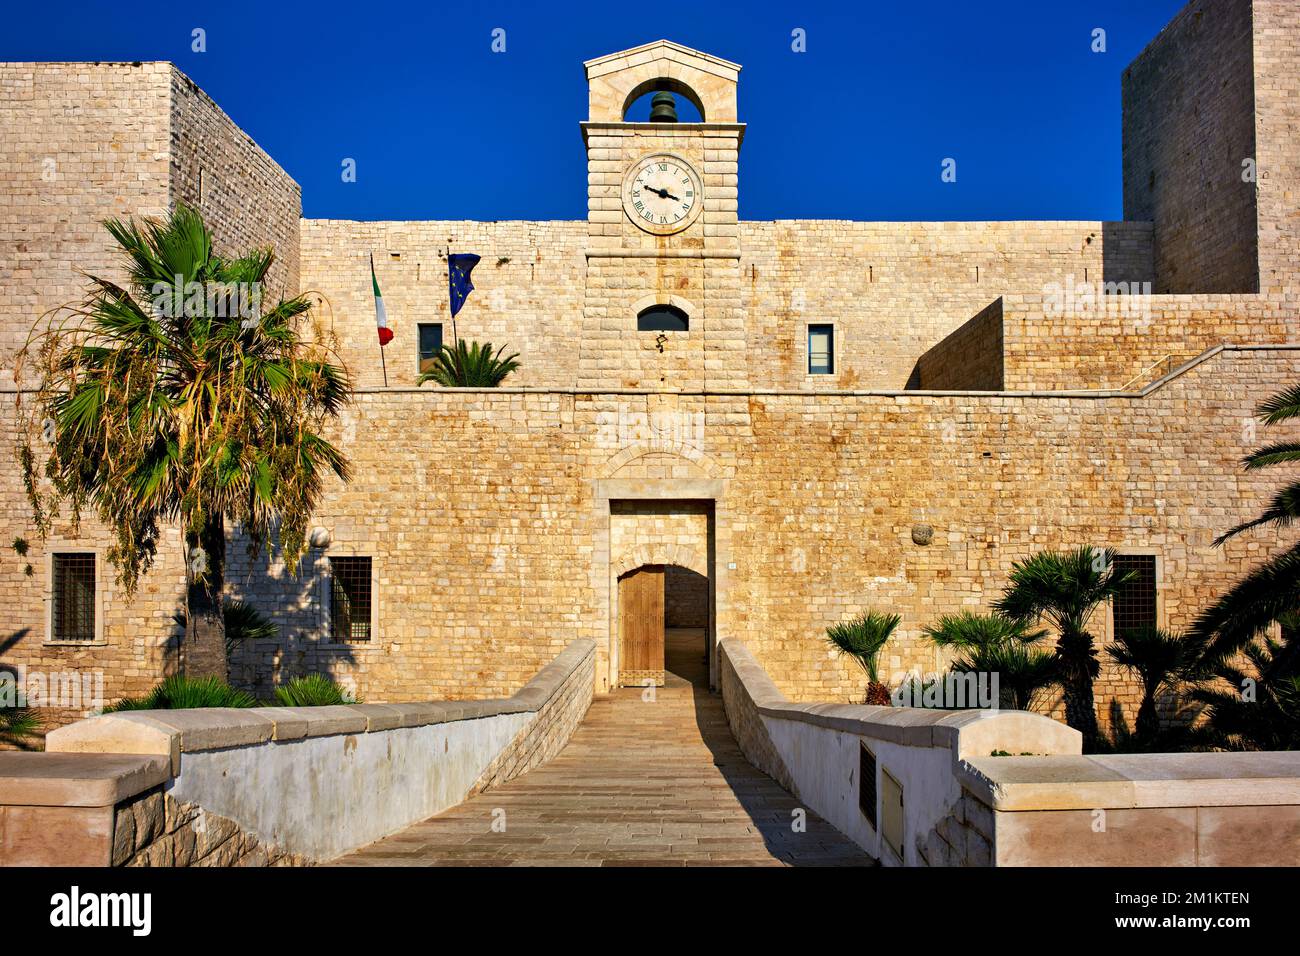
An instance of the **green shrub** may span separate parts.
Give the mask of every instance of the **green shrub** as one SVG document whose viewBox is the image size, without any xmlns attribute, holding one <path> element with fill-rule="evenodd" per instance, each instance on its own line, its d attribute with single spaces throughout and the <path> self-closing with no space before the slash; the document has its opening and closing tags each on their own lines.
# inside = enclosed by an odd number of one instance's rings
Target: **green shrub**
<svg viewBox="0 0 1300 956">
<path fill-rule="evenodd" d="M 251 694 L 232 688 L 215 677 L 191 678 L 179 674 L 166 679 L 145 696 L 137 698 L 126 698 L 106 708 L 105 713 L 135 710 L 206 708 L 218 707 L 229 707 L 244 708 L 257 706 L 258 702 Z"/>
<path fill-rule="evenodd" d="M 276 703 L 280 706 L 321 706 L 359 703 L 360 701 L 344 688 L 328 677 L 320 674 L 313 674 L 295 678 L 286 684 L 275 689 Z"/>
</svg>

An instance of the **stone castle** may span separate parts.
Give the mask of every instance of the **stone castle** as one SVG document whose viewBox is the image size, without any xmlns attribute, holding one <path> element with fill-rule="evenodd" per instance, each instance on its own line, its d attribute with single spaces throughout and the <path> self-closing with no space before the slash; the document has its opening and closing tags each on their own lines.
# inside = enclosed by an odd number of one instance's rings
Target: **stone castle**
<svg viewBox="0 0 1300 956">
<path fill-rule="evenodd" d="M 163 214 L 182 200 L 201 210 L 225 251 L 271 244 L 279 255 L 274 292 L 317 294 L 358 390 L 337 433 L 358 478 L 330 488 L 319 512 L 317 545 L 295 576 L 232 545 L 228 589 L 274 618 L 280 637 L 237 649 L 231 678 L 261 692 L 290 675 L 328 671 L 372 701 L 509 696 L 575 638 L 595 640 L 597 693 L 653 673 L 627 621 L 634 611 L 701 628 L 715 686 L 719 638 L 739 638 L 793 700 L 859 699 L 861 678 L 825 649 L 825 627 L 872 607 L 903 615 L 884 669 L 936 671 L 945 659 L 921 634 L 940 614 L 984 607 L 1002 591 L 1012 562 L 1045 548 L 1114 547 L 1139 577 L 1096 626 L 1098 641 L 1139 622 L 1180 627 L 1279 546 L 1265 533 L 1212 546 L 1214 537 L 1258 511 L 1277 478 L 1241 472 L 1239 459 L 1258 444 L 1255 404 L 1299 377 L 1300 9 L 1290 0 L 1193 0 L 1123 73 L 1124 222 L 744 222 L 737 217 L 744 124 L 737 108 L 738 65 L 664 40 L 586 62 L 587 221 L 367 222 L 301 219 L 300 187 L 179 70 L 167 63 L 0 64 L 0 415 L 10 448 L 24 383 L 11 370 L 36 318 L 83 293 L 85 273 L 121 274 L 103 218 Z M 107 698 L 141 694 L 177 667 L 184 575 L 178 532 L 130 602 L 122 597 L 95 522 L 37 539 L 14 455 L 0 455 L 0 660 L 21 672 L 103 671 Z M 499 390 L 447 390 L 415 382 L 433 347 L 453 335 L 446 291 L 448 250 L 481 253 L 473 295 L 456 320 L 460 337 L 508 345 L 523 365 Z M 626 122 L 628 106 L 650 92 L 670 92 L 697 108 L 701 122 Z M 381 374 L 369 277 L 371 253 L 396 334 Z M 1098 708 L 1135 712 L 1137 687 L 1109 671 L 1098 686 Z M 79 626 L 68 629 L 69 579 L 81 582 Z"/>
</svg>

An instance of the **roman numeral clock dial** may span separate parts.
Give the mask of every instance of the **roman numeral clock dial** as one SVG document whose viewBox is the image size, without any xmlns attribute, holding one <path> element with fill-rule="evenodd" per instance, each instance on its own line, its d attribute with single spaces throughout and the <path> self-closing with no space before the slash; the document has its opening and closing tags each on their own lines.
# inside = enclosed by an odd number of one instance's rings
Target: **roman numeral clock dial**
<svg viewBox="0 0 1300 956">
<path fill-rule="evenodd" d="M 626 214 L 642 230 L 655 235 L 669 235 L 686 229 L 697 219 L 703 207 L 701 180 L 694 168 L 682 158 L 672 154 L 654 154 L 642 158 L 628 172 L 623 183 L 622 202 Z"/>
</svg>

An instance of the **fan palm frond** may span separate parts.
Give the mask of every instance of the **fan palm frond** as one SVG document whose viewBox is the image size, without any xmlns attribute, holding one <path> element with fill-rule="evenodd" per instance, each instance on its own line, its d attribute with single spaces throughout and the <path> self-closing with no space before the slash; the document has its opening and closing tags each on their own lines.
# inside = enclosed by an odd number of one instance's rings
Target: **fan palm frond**
<svg viewBox="0 0 1300 956">
<path fill-rule="evenodd" d="M 505 345 L 493 353 L 491 343 L 481 343 L 459 340 L 452 346 L 444 346 L 434 358 L 432 367 L 419 376 L 418 385 L 431 381 L 446 387 L 467 387 L 480 388 L 497 387 L 512 372 L 519 368 L 517 352 L 503 357 Z"/>
</svg>

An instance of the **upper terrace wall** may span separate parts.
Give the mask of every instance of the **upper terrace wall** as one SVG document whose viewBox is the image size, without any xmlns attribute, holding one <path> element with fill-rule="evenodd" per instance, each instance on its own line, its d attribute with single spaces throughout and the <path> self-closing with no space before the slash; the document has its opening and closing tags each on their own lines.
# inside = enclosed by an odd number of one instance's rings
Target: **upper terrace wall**
<svg viewBox="0 0 1300 956">
<path fill-rule="evenodd" d="M 1149 223 L 1054 222 L 926 223 L 874 223 L 839 221 L 741 222 L 741 299 L 745 313 L 749 384 L 756 389 L 853 388 L 902 389 L 921 355 L 1007 292 L 1040 293 L 1048 283 L 1148 282 L 1152 274 Z M 302 285 L 324 295 L 349 368 L 362 387 L 382 384 L 368 264 L 372 252 L 395 340 L 386 350 L 389 385 L 414 385 L 417 375 L 417 322 L 443 322 L 445 341 L 451 338 L 445 255 L 447 246 L 484 257 L 473 276 L 476 289 L 457 319 L 460 335 L 519 351 L 522 366 L 507 382 L 520 387 L 577 387 L 583 336 L 583 286 L 588 280 L 584 222 L 368 222 L 304 220 L 302 236 Z M 660 263 L 648 259 L 623 314 L 600 317 L 602 335 L 615 332 L 628 343 L 620 360 L 603 363 L 604 388 L 698 389 L 703 329 L 695 324 L 686 336 L 673 332 L 659 352 L 653 333 L 637 333 L 635 302 L 661 292 L 688 308 L 701 306 L 707 293 L 701 260 L 675 259 Z M 806 350 L 807 324 L 825 322 L 836 325 L 836 375 L 808 376 Z"/>
<path fill-rule="evenodd" d="M 587 224 L 582 221 L 519 221 L 485 222 L 457 221 L 369 222 L 307 219 L 302 221 L 302 289 L 321 294 L 327 302 L 318 313 L 338 338 L 342 357 L 358 386 L 373 387 L 383 384 L 370 275 L 371 254 L 394 338 L 384 351 L 390 386 L 414 386 L 418 375 L 418 322 L 443 323 L 445 343 L 452 342 L 446 250 L 483 256 L 471 277 L 476 289 L 456 319 L 460 335 L 520 353 L 521 367 L 507 382 L 520 386 L 569 386 L 577 379 L 576 338 L 582 319 Z"/>
<path fill-rule="evenodd" d="M 81 299 L 87 286 L 82 271 L 120 281 L 124 276 L 115 243 L 101 225 L 103 219 L 165 215 L 177 200 L 192 203 L 204 213 L 220 253 L 241 252 L 252 246 L 274 245 L 280 260 L 271 275 L 270 296 L 296 290 L 300 188 L 202 92 L 170 63 L 0 63 L 0 168 L 5 174 L 0 200 L 0 374 L 10 377 L 15 354 L 40 316 L 58 306 Z"/>
<path fill-rule="evenodd" d="M 1276 297 L 1249 295 L 1171 295 L 1106 297 L 1102 310 L 1063 299 L 1047 303 L 1041 295 L 1007 295 L 1003 300 L 1002 316 L 1004 387 L 1011 390 L 1138 389 L 1218 344 L 1254 344 L 1300 342 L 1294 308 Z"/>
</svg>

